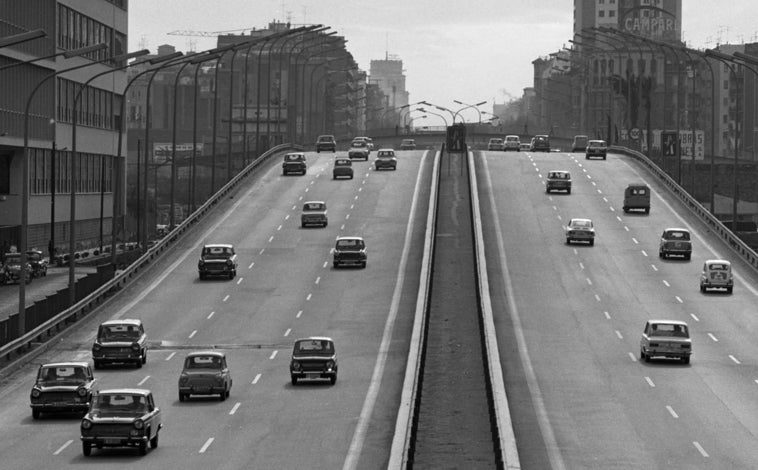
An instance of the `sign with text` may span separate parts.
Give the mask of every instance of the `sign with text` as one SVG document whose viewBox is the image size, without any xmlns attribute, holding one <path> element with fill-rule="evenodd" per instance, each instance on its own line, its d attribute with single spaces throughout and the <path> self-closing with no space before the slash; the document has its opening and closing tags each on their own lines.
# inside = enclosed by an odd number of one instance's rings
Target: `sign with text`
<svg viewBox="0 0 758 470">
<path fill-rule="evenodd" d="M 153 163 L 160 165 L 170 162 L 172 154 L 172 143 L 154 143 L 153 148 Z M 193 144 L 191 143 L 176 144 L 176 151 L 177 163 L 191 158 L 193 153 Z M 197 149 L 198 155 L 201 155 L 203 150 L 203 143 L 197 143 Z"/>
</svg>

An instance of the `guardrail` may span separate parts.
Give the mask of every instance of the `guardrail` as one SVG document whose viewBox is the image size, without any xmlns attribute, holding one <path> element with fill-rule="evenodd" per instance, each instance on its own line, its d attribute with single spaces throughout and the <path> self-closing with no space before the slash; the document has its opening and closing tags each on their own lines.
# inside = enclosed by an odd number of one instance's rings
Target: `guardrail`
<svg viewBox="0 0 758 470">
<path fill-rule="evenodd" d="M 642 153 L 620 146 L 610 146 L 610 150 L 632 157 L 641 163 L 663 183 L 691 212 L 697 216 L 715 233 L 738 255 L 758 273 L 758 254 L 729 229 L 708 210 L 688 193 L 659 167 Z"/>
<path fill-rule="evenodd" d="M 10 360 L 14 352 L 24 352 L 32 347 L 33 343 L 42 341 L 44 337 L 50 337 L 56 332 L 60 331 L 65 324 L 73 322 L 97 308 L 117 291 L 123 288 L 134 280 L 169 248 L 179 241 L 190 229 L 207 216 L 226 195 L 236 188 L 260 166 L 273 156 L 288 150 L 301 150 L 300 145 L 283 144 L 270 149 L 253 161 L 236 175 L 213 195 L 200 207 L 149 250 L 125 269 L 79 302 L 23 335 L 0 348 L 0 356 Z"/>
</svg>

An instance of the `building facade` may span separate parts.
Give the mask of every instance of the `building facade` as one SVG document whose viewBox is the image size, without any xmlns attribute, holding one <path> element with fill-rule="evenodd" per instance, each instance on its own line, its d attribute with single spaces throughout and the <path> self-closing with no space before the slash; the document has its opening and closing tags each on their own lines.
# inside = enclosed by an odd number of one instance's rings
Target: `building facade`
<svg viewBox="0 0 758 470">
<path fill-rule="evenodd" d="M 403 68 L 403 61 L 396 58 L 392 58 L 388 55 L 384 60 L 373 60 L 370 62 L 369 83 L 377 85 L 384 95 L 386 101 L 381 105 L 384 109 L 382 123 L 382 128 L 389 128 L 402 125 L 400 108 L 409 104 L 409 94 L 406 88 L 406 79 Z"/>
</svg>

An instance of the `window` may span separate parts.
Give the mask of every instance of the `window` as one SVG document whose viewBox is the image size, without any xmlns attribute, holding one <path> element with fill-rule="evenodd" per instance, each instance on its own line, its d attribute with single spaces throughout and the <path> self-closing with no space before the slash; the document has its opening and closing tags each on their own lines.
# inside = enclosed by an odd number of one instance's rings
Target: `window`
<svg viewBox="0 0 758 470">
<path fill-rule="evenodd" d="M 611 18 L 615 17 L 615 15 L 616 11 L 614 10 L 609 10 L 609 15 L 607 15 Z"/>
<path fill-rule="evenodd" d="M 723 83 L 723 88 L 724 90 L 728 90 L 729 88 L 729 80 L 724 80 Z"/>
<path fill-rule="evenodd" d="M 605 11 L 603 10 L 599 10 L 598 13 L 598 17 L 603 18 L 605 17 Z"/>
</svg>

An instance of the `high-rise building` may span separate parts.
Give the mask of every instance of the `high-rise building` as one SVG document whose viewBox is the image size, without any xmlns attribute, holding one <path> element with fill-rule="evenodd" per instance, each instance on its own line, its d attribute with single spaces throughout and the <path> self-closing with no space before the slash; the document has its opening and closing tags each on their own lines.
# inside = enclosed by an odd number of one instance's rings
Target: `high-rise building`
<svg viewBox="0 0 758 470">
<path fill-rule="evenodd" d="M 648 38 L 665 41 L 681 41 L 681 24 L 682 0 L 574 0 L 574 34 L 579 33 L 583 30 L 594 27 L 605 27 L 617 29 L 629 33 Z"/>
<path fill-rule="evenodd" d="M 409 103 L 409 95 L 406 90 L 406 86 L 402 60 L 388 56 L 383 60 L 373 60 L 370 62 L 369 83 L 377 85 L 384 94 L 386 102 L 383 104 L 385 116 L 394 116 L 392 122 L 387 121 L 385 124 L 389 126 L 399 125 L 400 114 L 397 110 Z"/>
</svg>

